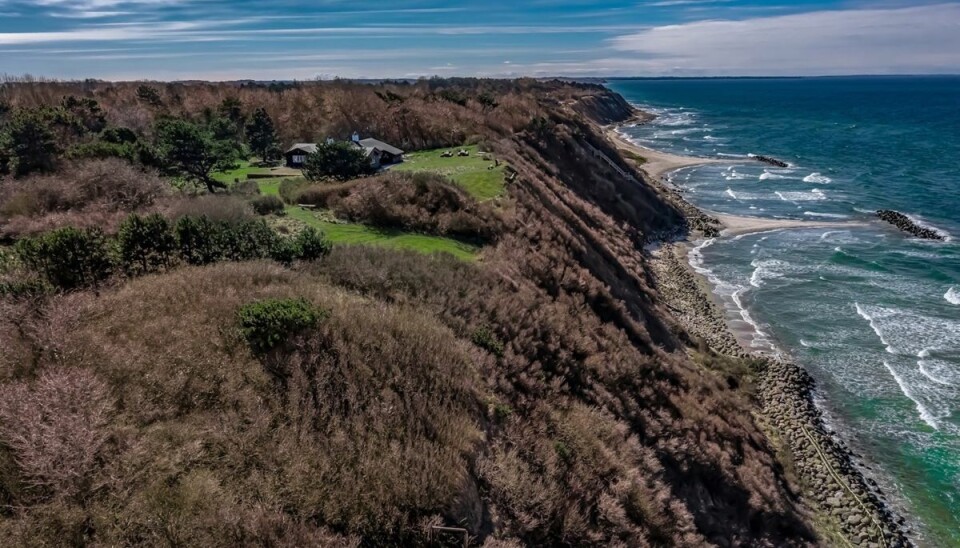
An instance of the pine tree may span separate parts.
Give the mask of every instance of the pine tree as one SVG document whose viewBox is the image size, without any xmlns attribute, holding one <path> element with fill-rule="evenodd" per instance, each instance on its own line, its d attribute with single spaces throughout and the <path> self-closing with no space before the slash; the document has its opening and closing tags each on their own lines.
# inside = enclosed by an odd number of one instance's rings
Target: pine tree
<svg viewBox="0 0 960 548">
<path fill-rule="evenodd" d="M 264 161 L 270 161 L 278 156 L 279 149 L 277 136 L 272 119 L 263 107 L 256 109 L 250 122 L 246 127 L 247 140 L 251 150 Z"/>
</svg>

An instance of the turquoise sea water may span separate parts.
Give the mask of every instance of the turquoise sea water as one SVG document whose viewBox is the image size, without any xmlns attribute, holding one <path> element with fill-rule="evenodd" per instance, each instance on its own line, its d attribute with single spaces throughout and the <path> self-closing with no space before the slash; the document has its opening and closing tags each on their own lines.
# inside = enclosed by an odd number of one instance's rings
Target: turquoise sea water
<svg viewBox="0 0 960 548">
<path fill-rule="evenodd" d="M 867 226 L 776 231 L 703 242 L 691 255 L 692 264 L 711 280 L 731 322 L 759 349 L 785 353 L 807 368 L 818 381 L 818 397 L 831 423 L 872 465 L 872 473 L 910 518 L 919 544 L 927 546 L 960 546 L 960 77 L 646 80 L 614 81 L 608 85 L 630 101 L 660 115 L 654 123 L 622 130 L 638 144 L 673 152 L 729 159 L 729 163 L 684 169 L 669 176 L 691 202 L 712 211 L 765 217 L 868 222 Z M 871 212 L 882 207 L 899 210 L 948 237 L 946 242 L 919 241 L 875 220 Z M 790 162 L 790 168 L 780 169 L 751 160 L 748 154 L 763 154 Z"/>
</svg>

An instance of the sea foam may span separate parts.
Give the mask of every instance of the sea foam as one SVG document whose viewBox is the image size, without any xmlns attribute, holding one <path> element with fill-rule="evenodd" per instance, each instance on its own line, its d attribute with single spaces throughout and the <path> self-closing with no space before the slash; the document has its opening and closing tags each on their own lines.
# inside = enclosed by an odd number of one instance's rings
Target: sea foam
<svg viewBox="0 0 960 548">
<path fill-rule="evenodd" d="M 954 305 L 960 305 L 960 294 L 955 287 L 951 287 L 944 295 L 944 299 L 948 302 Z"/>
<path fill-rule="evenodd" d="M 822 184 L 828 184 L 832 182 L 832 179 L 828 177 L 822 175 L 818 172 L 814 172 L 804 178 L 803 181 L 807 183 Z"/>
<path fill-rule="evenodd" d="M 883 363 L 890 373 L 899 387 L 902 393 L 914 403 L 921 419 L 932 428 L 939 431 L 939 425 L 936 419 L 923 403 L 915 396 L 912 389 L 888 362 L 884 361 Z"/>
</svg>

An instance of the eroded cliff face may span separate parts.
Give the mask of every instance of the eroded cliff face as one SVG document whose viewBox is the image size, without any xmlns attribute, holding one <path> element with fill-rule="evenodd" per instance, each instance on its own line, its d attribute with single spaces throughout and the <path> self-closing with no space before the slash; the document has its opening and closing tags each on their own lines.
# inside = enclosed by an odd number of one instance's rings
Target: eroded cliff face
<svg viewBox="0 0 960 548">
<path fill-rule="evenodd" d="M 651 115 L 639 111 L 634 108 L 620 95 L 600 86 L 595 86 L 596 92 L 582 97 L 571 106 L 574 111 L 597 124 L 606 125 L 623 122 L 635 118 L 641 120 L 649 119 Z"/>
<path fill-rule="evenodd" d="M 747 383 L 746 365 L 738 361 L 692 354 L 690 339 L 656 295 L 642 248 L 652 235 L 685 227 L 682 214 L 642 180 L 596 130 L 594 124 L 629 119 L 636 113 L 619 96 L 600 89 L 575 104 L 555 106 L 523 131 L 497 145 L 497 152 L 518 172 L 509 190 L 516 207 L 515 226 L 487 266 L 509 280 L 522 280 L 546 302 L 566 307 L 565 313 L 582 319 L 581 328 L 547 335 L 557 345 L 556 354 L 536 357 L 544 364 L 571 361 L 550 383 L 561 397 L 596 409 L 636 444 L 637 453 L 609 446 L 621 465 L 596 500 L 578 500 L 580 507 L 618 503 L 617 514 L 622 519 L 612 539 L 633 527 L 650 543 L 780 546 L 815 542 L 813 535 L 768 441 L 753 420 L 751 395 L 741 387 Z M 633 514 L 617 492 L 635 480 L 647 486 L 642 496 L 666 512 Z M 607 519 L 602 511 L 592 516 L 596 528 Z M 588 339 L 589 352 L 577 347 Z"/>
</svg>

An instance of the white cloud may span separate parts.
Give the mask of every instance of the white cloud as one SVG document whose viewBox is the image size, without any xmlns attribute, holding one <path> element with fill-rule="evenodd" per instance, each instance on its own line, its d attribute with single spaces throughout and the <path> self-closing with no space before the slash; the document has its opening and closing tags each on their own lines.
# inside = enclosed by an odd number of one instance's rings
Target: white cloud
<svg viewBox="0 0 960 548">
<path fill-rule="evenodd" d="M 907 8 L 825 11 L 741 20 L 712 20 L 656 27 L 611 39 L 610 44 L 615 51 L 634 53 L 632 57 L 601 60 L 608 69 L 639 74 L 785 75 L 886 74 L 960 72 L 960 4 L 952 3 Z"/>
</svg>

